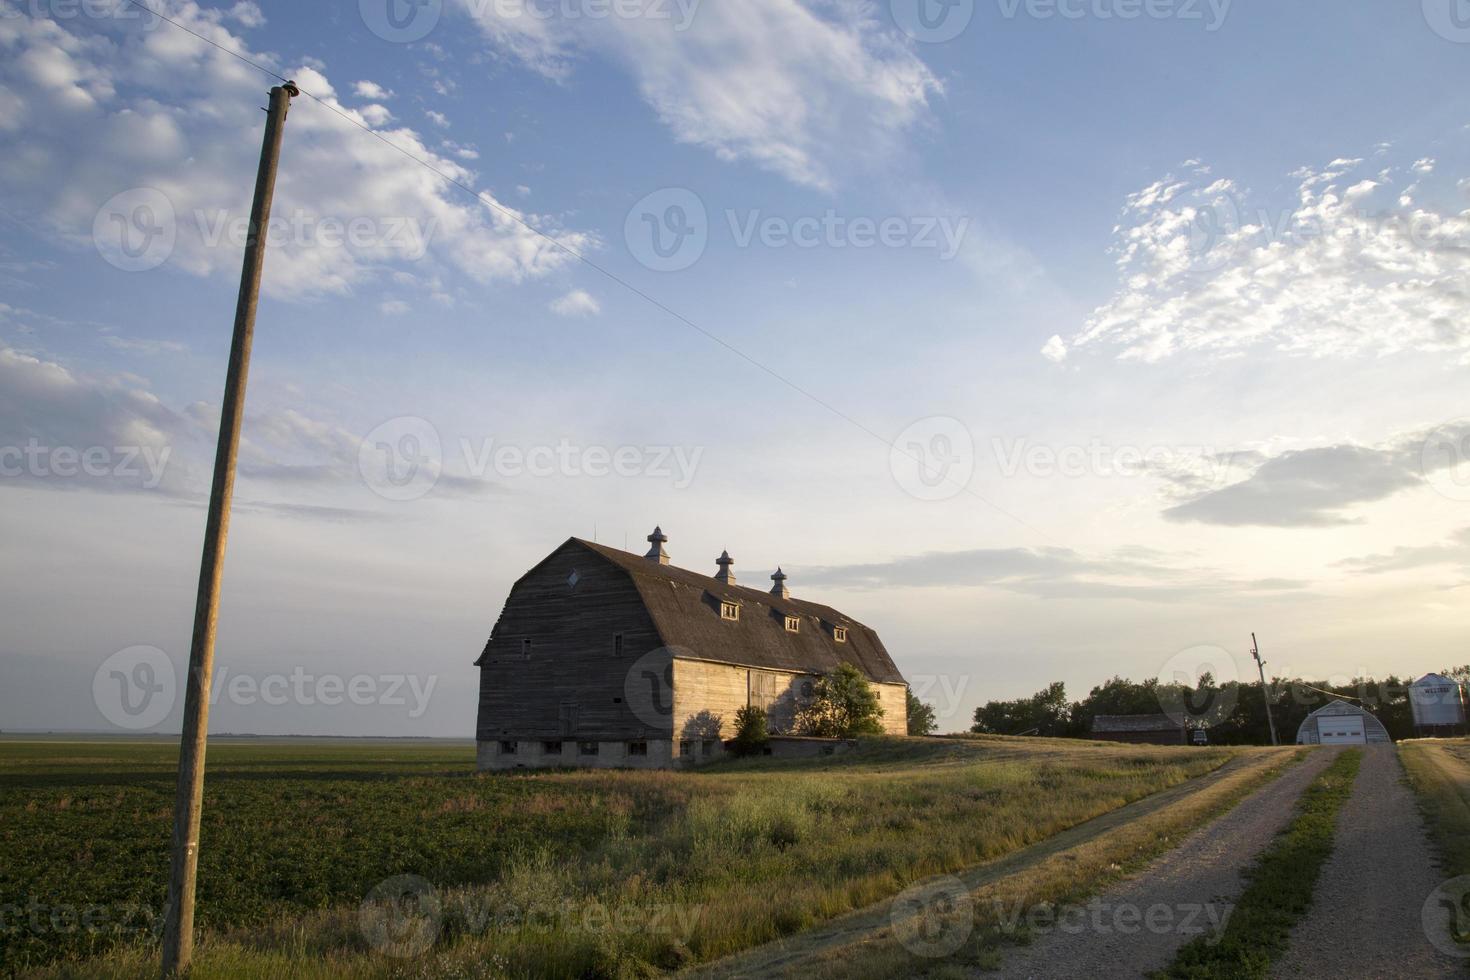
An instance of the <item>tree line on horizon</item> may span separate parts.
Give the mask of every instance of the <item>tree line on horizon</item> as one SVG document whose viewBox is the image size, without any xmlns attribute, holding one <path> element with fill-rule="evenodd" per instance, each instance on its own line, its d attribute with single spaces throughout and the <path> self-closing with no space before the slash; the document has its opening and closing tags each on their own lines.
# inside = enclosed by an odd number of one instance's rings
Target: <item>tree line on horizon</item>
<svg viewBox="0 0 1470 980">
<path fill-rule="evenodd" d="M 1069 701 L 1063 682 L 1054 682 L 1027 698 L 988 702 L 975 709 L 971 733 L 1090 738 L 1093 719 L 1099 715 L 1145 715 L 1168 714 L 1191 729 L 1206 729 L 1211 744 L 1270 744 L 1271 738 L 1266 712 L 1268 698 L 1281 744 L 1294 744 L 1298 727 L 1311 712 L 1338 698 L 1363 706 L 1379 720 L 1394 740 L 1415 736 L 1408 687 L 1414 678 L 1355 678 L 1348 683 L 1310 682 L 1300 678 L 1272 678 L 1266 686 L 1268 696 L 1263 696 L 1260 681 L 1218 683 L 1206 672 L 1195 685 L 1165 684 L 1154 677 L 1139 683 L 1117 675 L 1095 688 L 1083 700 Z M 1469 664 L 1439 672 L 1464 685 L 1470 684 Z"/>
</svg>

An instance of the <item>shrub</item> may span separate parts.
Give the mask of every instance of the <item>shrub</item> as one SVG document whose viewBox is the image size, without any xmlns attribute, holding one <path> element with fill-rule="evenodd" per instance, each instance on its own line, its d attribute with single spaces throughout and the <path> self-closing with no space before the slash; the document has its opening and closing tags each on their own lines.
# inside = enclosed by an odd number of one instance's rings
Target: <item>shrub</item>
<svg viewBox="0 0 1470 980">
<path fill-rule="evenodd" d="M 921 700 L 910 690 L 906 690 L 907 714 L 907 735 L 931 735 L 937 728 L 936 716 L 934 707 Z"/>
<path fill-rule="evenodd" d="M 766 710 L 758 706 L 748 705 L 738 710 L 735 717 L 736 725 L 736 733 L 731 745 L 736 755 L 745 756 L 760 754 L 769 742 L 769 735 Z"/>
<path fill-rule="evenodd" d="M 810 700 L 802 706 L 797 715 L 797 731 L 810 736 L 848 738 L 860 735 L 882 733 L 881 717 L 884 713 L 877 696 L 864 674 L 850 663 L 843 663 L 834 671 L 815 682 Z"/>
</svg>

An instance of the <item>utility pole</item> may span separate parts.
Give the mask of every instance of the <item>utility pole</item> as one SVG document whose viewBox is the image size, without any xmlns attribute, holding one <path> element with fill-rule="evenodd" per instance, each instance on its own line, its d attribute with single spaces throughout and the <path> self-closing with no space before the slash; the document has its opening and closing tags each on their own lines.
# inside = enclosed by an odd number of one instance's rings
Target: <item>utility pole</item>
<svg viewBox="0 0 1470 980">
<path fill-rule="evenodd" d="M 1279 745 L 1279 741 L 1272 711 L 1270 694 L 1264 676 L 1264 662 L 1261 658 L 1255 633 L 1252 631 L 1252 648 L 1251 652 L 1258 666 L 1258 672 L 1260 677 L 1268 722 L 1273 747 Z"/>
<path fill-rule="evenodd" d="M 226 547 L 248 371 L 269 220 L 284 126 L 291 99 L 300 92 L 290 81 L 272 88 L 248 231 L 228 365 L 196 603 L 181 741 L 161 972 L 166 979 L 186 973 L 192 959 L 194 905 L 211 680 L 223 561 Z"/>
</svg>

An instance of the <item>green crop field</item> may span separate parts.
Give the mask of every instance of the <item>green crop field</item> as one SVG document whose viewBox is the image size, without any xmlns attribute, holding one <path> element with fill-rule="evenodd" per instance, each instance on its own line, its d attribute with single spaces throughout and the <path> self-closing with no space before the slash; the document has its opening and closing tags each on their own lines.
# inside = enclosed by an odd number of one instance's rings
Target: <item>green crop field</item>
<svg viewBox="0 0 1470 980">
<path fill-rule="evenodd" d="M 1038 739 L 874 739 L 852 755 L 798 762 L 721 763 L 700 772 L 567 771 L 477 775 L 470 743 L 320 740 L 219 740 L 210 749 L 199 873 L 197 977 L 307 975 L 625 976 L 654 974 L 788 935 L 825 918 L 886 898 L 920 877 L 970 866 L 1046 838 L 1059 830 L 1214 769 L 1230 758 L 1229 750 L 1112 746 Z M 7 860 L 0 867 L 0 967 L 6 974 L 156 976 L 174 788 L 174 746 L 166 741 L 0 740 L 0 826 Z M 412 908 L 387 923 L 362 913 L 364 898 L 408 890 Z"/>
</svg>

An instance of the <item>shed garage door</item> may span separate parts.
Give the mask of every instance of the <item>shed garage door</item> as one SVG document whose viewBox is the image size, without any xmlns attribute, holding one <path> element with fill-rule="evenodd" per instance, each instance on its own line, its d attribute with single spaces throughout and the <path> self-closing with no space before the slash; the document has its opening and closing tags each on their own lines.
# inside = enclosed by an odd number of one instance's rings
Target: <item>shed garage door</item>
<svg viewBox="0 0 1470 980">
<path fill-rule="evenodd" d="M 1362 715 L 1344 715 L 1342 716 L 1320 716 L 1318 721 L 1321 744 L 1364 744 L 1366 740 Z"/>
</svg>

